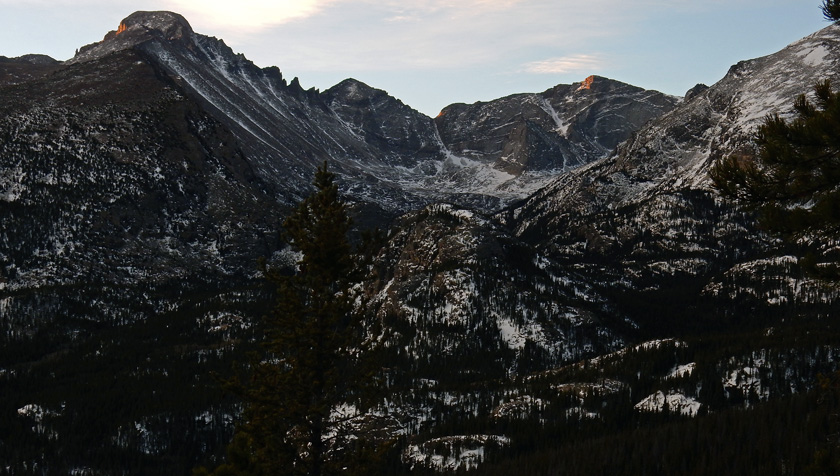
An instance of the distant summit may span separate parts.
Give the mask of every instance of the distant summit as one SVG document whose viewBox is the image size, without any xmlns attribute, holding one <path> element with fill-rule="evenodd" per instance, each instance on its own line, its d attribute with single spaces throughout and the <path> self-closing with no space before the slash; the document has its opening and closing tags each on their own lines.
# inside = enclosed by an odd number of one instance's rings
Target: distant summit
<svg viewBox="0 0 840 476">
<path fill-rule="evenodd" d="M 0 62 L 5 63 L 24 63 L 39 66 L 53 66 L 58 64 L 60 62 L 49 56 L 40 54 L 29 54 L 13 58 L 8 58 L 4 56 L 0 56 Z"/>
<path fill-rule="evenodd" d="M 114 33 L 114 37 L 124 34 L 130 36 L 133 34 L 146 34 L 152 32 L 160 35 L 164 38 L 171 41 L 179 40 L 190 37 L 193 33 L 191 26 L 185 18 L 179 14 L 165 11 L 151 12 L 138 11 L 125 18 L 120 24 L 117 31 Z M 105 39 L 109 39 L 110 33 Z"/>
<path fill-rule="evenodd" d="M 61 67 L 60 62 L 46 55 L 29 54 L 18 57 L 10 58 L 0 55 L 0 86 L 25 83 L 57 69 Z"/>
<path fill-rule="evenodd" d="M 113 52 L 130 48 L 150 40 L 157 39 L 180 43 L 187 45 L 191 44 L 194 32 L 188 21 L 182 16 L 176 13 L 165 11 L 148 12 L 138 11 L 123 19 L 116 30 L 109 31 L 105 36 L 102 41 L 82 47 L 76 55 L 68 63 L 78 63 L 98 58 Z"/>
</svg>

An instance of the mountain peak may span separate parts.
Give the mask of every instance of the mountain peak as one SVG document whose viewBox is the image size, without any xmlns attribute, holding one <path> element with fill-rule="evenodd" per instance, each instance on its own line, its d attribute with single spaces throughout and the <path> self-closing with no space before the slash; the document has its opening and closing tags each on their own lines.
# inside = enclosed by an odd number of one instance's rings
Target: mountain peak
<svg viewBox="0 0 840 476">
<path fill-rule="evenodd" d="M 116 51 L 127 49 L 150 40 L 159 39 L 172 42 L 190 44 L 194 33 L 188 21 L 179 14 L 167 11 L 137 11 L 121 21 L 117 29 L 107 33 L 102 41 L 81 48 L 74 58 L 67 63 L 76 63 L 95 59 Z"/>
<path fill-rule="evenodd" d="M 155 11 L 151 12 L 143 11 L 138 11 L 125 18 L 120 24 L 113 37 L 122 35 L 143 34 L 151 33 L 156 36 L 160 35 L 165 39 L 172 41 L 188 38 L 192 35 L 193 31 L 190 25 L 184 17 L 176 13 L 165 11 Z"/>
<path fill-rule="evenodd" d="M 59 61 L 56 60 L 49 56 L 41 54 L 28 54 L 13 58 L 8 58 L 4 56 L 0 56 L 0 63 L 24 63 L 32 65 L 49 66 L 59 64 Z"/>
<path fill-rule="evenodd" d="M 387 92 L 374 88 L 363 82 L 353 78 L 348 78 L 343 80 L 325 92 L 332 99 L 338 97 L 342 97 L 344 101 L 356 102 L 363 101 L 370 101 L 372 97 L 387 95 Z"/>
</svg>

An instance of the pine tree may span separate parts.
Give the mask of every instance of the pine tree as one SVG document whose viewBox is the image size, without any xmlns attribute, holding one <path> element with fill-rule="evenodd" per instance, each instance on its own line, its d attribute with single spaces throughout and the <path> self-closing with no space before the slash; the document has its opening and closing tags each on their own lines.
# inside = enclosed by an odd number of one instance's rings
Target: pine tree
<svg viewBox="0 0 840 476">
<path fill-rule="evenodd" d="M 268 277 L 277 287 L 278 299 L 273 313 L 269 318 L 265 347 L 270 357 L 254 364 L 250 381 L 244 384 L 235 383 L 230 386 L 241 394 L 246 404 L 243 419 L 228 450 L 228 463 L 216 469 L 213 475 L 248 476 L 301 475 L 318 476 L 337 474 L 341 468 L 358 469 L 370 454 L 362 449 L 356 434 L 351 439 L 346 425 L 330 416 L 331 411 L 350 399 L 360 376 L 354 374 L 354 352 L 359 351 L 361 336 L 350 290 L 350 280 L 353 264 L 347 235 L 351 224 L 334 180 L 325 163 L 316 173 L 314 182 L 317 192 L 305 199 L 283 225 L 291 246 L 301 252 L 295 275 L 287 276 L 267 270 Z"/>
<path fill-rule="evenodd" d="M 840 93 L 832 92 L 830 81 L 826 80 L 815 85 L 815 104 L 804 95 L 795 99 L 794 106 L 797 116 L 789 123 L 777 115 L 768 116 L 755 134 L 759 152 L 756 157 L 730 156 L 717 163 L 711 172 L 714 185 L 724 195 L 756 209 L 759 213 L 760 224 L 766 229 L 792 241 L 805 237 L 821 236 L 833 239 L 840 236 Z M 805 264 L 814 264 L 816 258 L 810 257 Z"/>
<path fill-rule="evenodd" d="M 836 22 L 840 22 L 840 0 L 824 0 L 821 9 L 825 18 L 830 21 Z"/>
</svg>

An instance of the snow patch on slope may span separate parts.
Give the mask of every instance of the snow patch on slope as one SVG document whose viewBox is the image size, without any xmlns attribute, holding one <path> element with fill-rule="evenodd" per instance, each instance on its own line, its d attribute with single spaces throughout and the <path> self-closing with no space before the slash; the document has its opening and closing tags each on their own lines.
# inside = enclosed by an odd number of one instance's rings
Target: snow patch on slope
<svg viewBox="0 0 840 476">
<path fill-rule="evenodd" d="M 403 455 L 403 460 L 411 465 L 412 469 L 417 466 L 421 466 L 441 471 L 456 471 L 460 469 L 469 471 L 476 468 L 484 461 L 486 448 L 491 445 L 496 447 L 509 445 L 510 441 L 507 437 L 495 435 L 460 435 L 432 439 L 420 444 L 410 445 Z"/>
<path fill-rule="evenodd" d="M 666 394 L 661 391 L 657 392 L 647 397 L 633 407 L 640 411 L 659 413 L 665 411 L 677 413 L 687 416 L 696 416 L 703 405 L 693 398 L 678 392 L 672 391 Z"/>
<path fill-rule="evenodd" d="M 527 340 L 538 342 L 544 342 L 545 339 L 542 327 L 537 322 L 529 322 L 522 326 L 518 325 L 509 317 L 499 317 L 497 323 L 502 339 L 509 348 L 516 350 L 522 350 L 525 346 Z"/>
</svg>

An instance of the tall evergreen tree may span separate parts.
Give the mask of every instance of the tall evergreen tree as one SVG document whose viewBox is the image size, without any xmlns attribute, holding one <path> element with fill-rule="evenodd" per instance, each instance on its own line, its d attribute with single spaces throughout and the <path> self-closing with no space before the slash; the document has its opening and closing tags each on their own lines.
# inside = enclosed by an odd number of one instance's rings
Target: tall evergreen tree
<svg viewBox="0 0 840 476">
<path fill-rule="evenodd" d="M 353 266 L 347 235 L 351 224 L 334 180 L 325 163 L 316 173 L 314 183 L 317 192 L 305 199 L 283 224 L 290 243 L 300 254 L 296 272 L 291 277 L 267 270 L 270 280 L 276 284 L 278 297 L 274 312 L 269 318 L 265 347 L 270 357 L 254 364 L 249 383 L 233 385 L 245 399 L 244 423 L 238 427 L 234 440 L 228 448 L 228 463 L 218 468 L 213 474 L 246 476 L 304 475 L 317 476 L 336 474 L 343 468 L 358 468 L 363 464 L 359 456 L 364 450 L 342 422 L 331 416 L 331 411 L 351 397 L 358 375 L 354 375 L 353 355 L 360 347 L 360 333 L 350 290 L 350 277 Z"/>
<path fill-rule="evenodd" d="M 833 239 L 840 236 L 840 93 L 833 92 L 830 81 L 826 80 L 815 85 L 815 103 L 803 95 L 795 99 L 794 106 L 797 116 L 789 122 L 776 115 L 769 116 L 759 128 L 756 137 L 759 153 L 754 157 L 730 156 L 717 163 L 711 172 L 714 185 L 722 194 L 754 208 L 759 212 L 760 224 L 769 231 L 777 233 L 793 241 L 803 237 L 822 236 Z"/>
<path fill-rule="evenodd" d="M 836 22 L 840 22 L 840 0 L 824 0 L 821 9 L 825 18 L 830 21 Z"/>
</svg>

